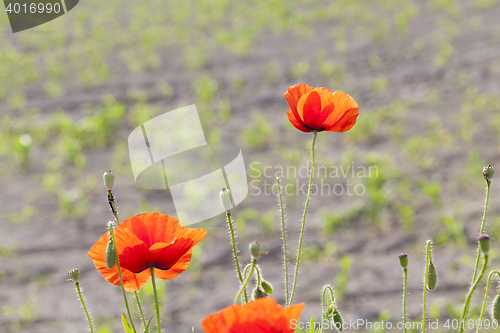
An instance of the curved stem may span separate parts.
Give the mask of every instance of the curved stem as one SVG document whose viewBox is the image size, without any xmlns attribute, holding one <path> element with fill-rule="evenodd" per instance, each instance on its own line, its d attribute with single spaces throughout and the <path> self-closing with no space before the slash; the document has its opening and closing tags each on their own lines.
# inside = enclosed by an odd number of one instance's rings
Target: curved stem
<svg viewBox="0 0 500 333">
<path fill-rule="evenodd" d="M 428 275 L 428 271 L 429 265 L 431 258 L 431 241 L 429 240 L 427 241 L 426 252 L 426 264 L 424 281 L 423 302 L 423 328 L 422 333 L 425 333 L 426 325 L 426 297 L 427 291 Z"/>
<path fill-rule="evenodd" d="M 491 181 L 486 180 L 487 188 L 486 193 L 486 197 L 484 209 L 483 217 L 480 230 L 480 235 L 484 233 L 485 225 L 488 209 L 490 193 L 491 185 Z M 476 257 L 474 272 L 469 292 L 472 290 L 473 293 L 473 285 L 476 280 L 477 275 L 479 268 L 479 264 L 482 252 L 480 247 L 478 245 L 477 255 L 477 259 Z M 462 319 L 464 320 L 468 315 L 470 304 L 470 302 L 465 301 L 463 309 L 463 314 Z M 463 332 L 463 324 L 462 322 L 461 332 Z"/>
<path fill-rule="evenodd" d="M 287 253 L 286 236 L 285 219 L 284 214 L 284 210 L 280 182 L 279 178 L 277 178 L 277 182 L 279 195 L 279 200 L 281 215 L 282 232 L 283 244 L 284 263 L 285 271 L 285 297 L 286 303 L 284 304 L 288 305 L 289 301 L 289 281 L 288 266 Z"/>
<path fill-rule="evenodd" d="M 490 272 L 487 284 L 484 301 L 479 322 L 476 333 L 480 333 L 479 332 L 481 328 L 481 325 L 483 321 L 483 318 L 486 307 L 487 300 L 489 292 L 491 279 L 493 275 L 493 274 L 497 274 L 500 280 L 500 272 L 496 270 L 495 270 L 491 272 Z"/>
<path fill-rule="evenodd" d="M 158 297 L 157 291 L 155 277 L 154 272 L 154 268 L 152 265 L 150 268 L 151 272 L 153 289 L 154 293 L 156 310 L 157 320 L 158 333 L 161 333 L 160 316 L 159 306 Z"/>
<path fill-rule="evenodd" d="M 407 282 L 408 272 L 407 268 L 405 268 L 403 269 L 404 273 L 404 282 L 403 301 L 403 318 L 404 328 L 404 332 L 407 333 L 407 327 L 406 329 L 407 319 L 406 305 L 407 297 Z"/>
<path fill-rule="evenodd" d="M 466 305 L 462 314 L 461 321 L 460 320 L 461 325 L 460 332 L 464 332 L 465 321 L 467 320 L 468 311 L 472 296 L 476 288 L 485 272 L 488 264 L 489 256 L 484 256 L 484 262 L 483 267 L 480 274 L 471 287 L 471 288 L 468 293 L 466 299 Z"/>
<path fill-rule="evenodd" d="M 233 226 L 231 214 L 230 212 L 226 212 L 226 215 L 228 223 L 230 230 L 232 245 L 233 249 L 233 253 L 235 260 L 236 267 L 239 279 L 241 285 L 243 282 L 243 277 L 241 273 L 240 264 L 238 256 L 238 252 L 237 250 L 235 238 L 235 234 Z M 248 302 L 248 297 L 245 289 L 244 294 L 244 303 Z"/>
<path fill-rule="evenodd" d="M 80 283 L 77 281 L 75 281 L 75 285 L 77 289 L 78 294 L 83 307 L 86 314 L 87 319 L 89 324 L 89 326 L 91 333 L 93 333 L 94 332 L 91 318 L 84 301 L 80 287 Z"/>
<path fill-rule="evenodd" d="M 256 265 L 256 260 L 253 260 L 251 265 L 251 269 L 250 272 L 242 284 L 240 288 L 234 301 L 234 305 L 236 305 L 247 285 L 252 275 Z"/>
<path fill-rule="evenodd" d="M 301 230 L 298 247 L 298 251 L 296 261 L 295 273 L 294 278 L 292 290 L 290 298 L 289 307 L 293 302 L 293 300 L 296 289 L 299 268 L 303 239 L 307 214 L 308 207 L 310 198 L 313 179 L 315 162 L 315 143 L 317 135 L 317 131 L 315 129 L 311 146 L 312 158 L 312 165 L 310 177 L 307 197 L 306 199 Z"/>
<path fill-rule="evenodd" d="M 109 233 L 110 231 L 110 238 L 112 239 L 116 256 L 116 261 L 119 274 L 120 282 L 125 304 L 131 325 L 135 333 L 136 332 L 137 333 L 131 314 L 126 294 L 124 287 L 121 269 L 120 266 L 119 256 L 118 255 L 116 242 L 115 240 L 113 228 L 110 228 Z"/>
<path fill-rule="evenodd" d="M 328 302 L 325 307 L 325 300 L 327 300 L 326 293 L 327 289 L 330 293 L 331 299 L 331 304 L 333 305 L 335 301 L 335 298 L 333 290 L 329 285 L 327 285 L 323 288 L 322 295 L 322 321 L 323 323 L 326 318 L 325 309 L 326 307 L 327 311 L 330 304 Z M 320 333 L 324 333 L 325 325 L 321 325 L 321 329 Z"/>
</svg>

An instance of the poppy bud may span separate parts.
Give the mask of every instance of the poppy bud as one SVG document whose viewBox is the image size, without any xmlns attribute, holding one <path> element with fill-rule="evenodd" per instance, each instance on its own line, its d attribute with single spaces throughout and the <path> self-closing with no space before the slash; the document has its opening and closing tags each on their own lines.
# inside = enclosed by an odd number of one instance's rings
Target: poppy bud
<svg viewBox="0 0 500 333">
<path fill-rule="evenodd" d="M 489 165 L 488 165 L 483 168 L 483 172 L 482 173 L 485 180 L 490 181 L 491 181 L 492 178 L 494 174 L 494 170 L 493 166 Z"/>
<path fill-rule="evenodd" d="M 399 260 L 401 265 L 403 269 L 407 269 L 408 263 L 408 258 L 407 254 L 403 253 L 399 255 Z"/>
<path fill-rule="evenodd" d="M 437 283 L 437 272 L 435 267 L 432 261 L 430 261 L 428 269 L 427 282 L 427 286 L 428 290 L 432 291 L 435 290 Z"/>
<path fill-rule="evenodd" d="M 271 294 L 273 293 L 273 289 L 272 285 L 268 282 L 264 280 L 261 281 L 261 286 L 264 290 L 266 292 L 269 294 Z"/>
<path fill-rule="evenodd" d="M 341 332 L 343 331 L 343 320 L 340 314 L 336 308 L 333 313 L 333 322 L 338 331 Z"/>
<path fill-rule="evenodd" d="M 230 191 L 224 187 L 223 187 L 220 193 L 220 198 L 222 206 L 225 212 L 230 213 L 233 206 L 232 204 Z"/>
<path fill-rule="evenodd" d="M 333 304 L 329 306 L 326 314 L 328 316 L 326 317 L 331 317 L 333 314 L 334 308 Z"/>
<path fill-rule="evenodd" d="M 478 240 L 481 251 L 483 252 L 485 256 L 488 256 L 490 245 L 490 239 L 489 235 L 485 234 L 481 234 L 477 239 Z"/>
<path fill-rule="evenodd" d="M 116 254 L 113 242 L 111 239 L 108 242 L 106 249 L 105 257 L 106 261 L 106 265 L 108 269 L 113 269 L 116 263 Z"/>
<path fill-rule="evenodd" d="M 256 287 L 253 291 L 253 300 L 256 300 L 262 298 L 267 297 L 267 292 L 263 290 L 258 287 Z"/>
<path fill-rule="evenodd" d="M 492 319 L 497 320 L 499 323 L 500 321 L 500 294 L 497 294 L 497 295 L 492 304 Z"/>
<path fill-rule="evenodd" d="M 106 172 L 103 175 L 104 184 L 107 190 L 112 190 L 113 186 L 114 186 L 115 174 L 110 170 Z"/>
<path fill-rule="evenodd" d="M 80 273 L 79 269 L 73 269 L 68 272 L 68 276 L 69 275 L 71 281 L 76 282 L 78 282 L 79 281 Z"/>
<path fill-rule="evenodd" d="M 249 246 L 249 250 L 252 258 L 252 260 L 257 260 L 260 255 L 261 248 L 260 244 L 256 241 L 253 241 Z"/>
</svg>

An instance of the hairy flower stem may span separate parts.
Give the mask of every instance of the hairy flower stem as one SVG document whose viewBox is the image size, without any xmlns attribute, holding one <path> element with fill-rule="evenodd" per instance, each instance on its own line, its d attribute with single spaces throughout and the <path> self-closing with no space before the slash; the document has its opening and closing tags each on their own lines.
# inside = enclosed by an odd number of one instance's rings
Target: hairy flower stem
<svg viewBox="0 0 500 333">
<path fill-rule="evenodd" d="M 119 274 L 121 287 L 124 299 L 125 304 L 130 322 L 131 325 L 135 333 L 136 332 L 137 333 L 131 314 L 123 282 L 122 274 L 120 266 L 120 263 L 117 250 L 116 242 L 115 240 L 113 228 L 110 228 L 110 237 L 113 241 L 114 249 L 116 253 L 116 261 Z"/>
<path fill-rule="evenodd" d="M 233 250 L 233 254 L 235 259 L 235 262 L 239 279 L 241 285 L 243 282 L 243 276 L 241 272 L 240 264 L 238 256 L 238 252 L 235 239 L 235 234 L 233 225 L 232 220 L 232 216 L 230 212 L 226 212 L 226 215 L 230 231 L 231 238 Z M 244 291 L 244 303 L 248 303 L 248 297 L 245 289 Z"/>
<path fill-rule="evenodd" d="M 154 268 L 152 265 L 150 268 L 151 272 L 153 289 L 154 293 L 156 310 L 157 320 L 158 333 L 161 333 L 160 318 L 160 314 L 158 298 L 157 290 L 154 272 Z"/>
<path fill-rule="evenodd" d="M 406 304 L 407 300 L 407 284 L 408 272 L 407 268 L 405 268 L 403 269 L 404 273 L 404 282 L 403 301 L 403 316 L 404 332 L 407 333 L 407 326 L 406 328 L 407 320 Z"/>
<path fill-rule="evenodd" d="M 329 291 L 330 293 L 331 300 L 331 304 L 334 305 L 335 303 L 335 298 L 333 290 L 329 285 L 325 285 L 323 289 L 322 294 L 322 322 L 326 322 L 324 321 L 329 319 L 327 317 L 327 312 L 330 304 L 328 300 L 328 297 L 326 292 Z M 321 325 L 321 329 L 320 333 L 324 333 L 324 330 L 326 325 Z"/>
<path fill-rule="evenodd" d="M 491 181 L 486 180 L 487 187 L 486 194 L 486 199 L 484 209 L 483 218 L 480 231 L 480 235 L 484 233 L 485 225 L 488 209 L 489 199 L 490 195 Z M 472 282 L 471 283 L 471 287 L 469 291 L 472 295 L 475 289 L 474 284 L 475 283 L 479 268 L 479 264 L 481 257 L 481 249 L 478 245 L 477 255 Z M 470 300 L 468 303 L 466 299 L 463 309 L 462 320 L 466 319 L 468 315 L 470 304 Z M 463 323 L 460 332 L 463 332 Z"/>
<path fill-rule="evenodd" d="M 79 297 L 84 310 L 85 311 L 91 333 L 93 333 L 94 332 L 91 318 L 86 306 L 85 303 L 81 290 L 79 281 L 75 281 L 75 284 Z"/>
<path fill-rule="evenodd" d="M 491 271 L 489 275 L 486 289 L 484 301 L 482 309 L 481 314 L 479 321 L 480 325 L 478 325 L 476 333 L 480 333 L 479 332 L 481 328 L 481 324 L 483 323 L 483 318 L 486 307 L 488 295 L 489 293 L 491 279 L 494 274 L 497 274 L 500 280 L 500 272 L 496 270 L 493 271 Z"/>
<path fill-rule="evenodd" d="M 234 301 L 234 305 L 237 305 L 238 302 L 250 279 L 256 266 L 257 262 L 258 261 L 254 259 L 251 264 L 251 268 L 249 273 L 246 277 L 240 288 Z"/>
<path fill-rule="evenodd" d="M 423 301 L 423 315 L 422 320 L 423 326 L 422 333 L 425 333 L 426 327 L 426 308 L 427 304 L 426 303 L 426 299 L 428 280 L 428 274 L 429 266 L 431 258 L 431 240 L 427 240 L 426 253 L 426 264 L 424 280 Z"/>
<path fill-rule="evenodd" d="M 286 237 L 286 233 L 284 211 L 280 181 L 278 177 L 277 180 L 278 190 L 279 196 L 279 200 L 281 216 L 282 231 L 283 245 L 284 263 L 285 273 L 285 295 L 286 303 L 284 304 L 288 305 L 289 303 L 289 282 L 288 265 L 287 252 Z"/>
<path fill-rule="evenodd" d="M 460 332 L 463 333 L 464 331 L 465 322 L 467 319 L 469 307 L 471 301 L 472 295 L 483 276 L 487 268 L 489 257 L 490 256 L 486 255 L 484 257 L 484 262 L 483 267 L 480 274 L 471 287 L 467 295 L 466 300 L 466 305 L 462 314 L 461 321 L 460 320 L 461 325 Z"/>
<path fill-rule="evenodd" d="M 115 218 L 118 227 L 120 224 L 120 222 L 116 208 L 113 194 L 111 190 L 108 190 L 108 202 L 111 208 L 113 214 Z M 138 306 L 141 317 L 144 327 L 147 325 L 145 319 L 142 307 L 138 293 L 135 290 L 135 296 Z M 114 244 L 115 246 L 115 250 L 116 248 L 116 244 Z M 118 259 L 118 254 L 117 257 Z"/>
<path fill-rule="evenodd" d="M 317 131 L 315 129 L 313 132 L 313 137 L 311 146 L 312 158 L 312 165 L 309 183 L 307 198 L 305 204 L 305 206 L 299 241 L 296 262 L 295 272 L 293 286 L 288 306 L 292 305 L 296 289 L 299 267 L 304 233 L 308 207 L 311 193 L 314 172 L 315 160 L 315 143 L 317 135 Z"/>
</svg>

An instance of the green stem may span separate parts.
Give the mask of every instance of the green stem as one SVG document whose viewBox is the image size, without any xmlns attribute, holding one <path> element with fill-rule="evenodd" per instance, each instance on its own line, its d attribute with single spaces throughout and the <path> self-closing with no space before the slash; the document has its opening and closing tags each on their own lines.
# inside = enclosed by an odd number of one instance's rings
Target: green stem
<svg viewBox="0 0 500 333">
<path fill-rule="evenodd" d="M 426 264 L 424 281 L 423 302 L 423 328 L 422 333 L 425 333 L 426 325 L 426 296 L 427 292 L 428 274 L 428 270 L 431 257 L 431 241 L 429 240 L 427 241 L 426 252 Z"/>
<path fill-rule="evenodd" d="M 280 181 L 278 177 L 277 179 L 278 190 L 279 196 L 279 200 L 281 215 L 282 232 L 283 244 L 284 263 L 285 271 L 285 295 L 286 303 L 284 304 L 288 305 L 289 303 L 289 282 L 288 265 L 287 252 L 286 237 L 286 233 L 284 211 Z"/>
<path fill-rule="evenodd" d="M 75 285 L 77 289 L 78 294 L 86 315 L 89 325 L 91 333 L 93 333 L 94 332 L 92 323 L 90 315 L 84 301 L 80 287 L 80 285 L 78 281 L 75 281 Z"/>
<path fill-rule="evenodd" d="M 406 329 L 407 319 L 406 305 L 407 299 L 407 280 L 408 272 L 407 268 L 405 268 L 403 269 L 404 273 L 404 282 L 403 301 L 403 318 L 404 328 L 404 332 L 407 333 L 407 327 Z"/>
<path fill-rule="evenodd" d="M 251 269 L 249 274 L 246 277 L 240 288 L 234 301 L 234 305 L 236 305 L 247 285 L 251 277 L 256 266 L 257 261 L 255 260 L 253 260 L 251 265 Z"/>
<path fill-rule="evenodd" d="M 495 270 L 491 272 L 490 272 L 487 284 L 484 301 L 483 305 L 479 322 L 480 324 L 478 325 L 476 333 L 480 333 L 479 332 L 481 328 L 481 324 L 483 323 L 483 318 L 486 307 L 487 300 L 489 292 L 491 279 L 494 274 L 497 274 L 500 280 L 500 272 L 496 270 Z"/>
<path fill-rule="evenodd" d="M 290 298 L 290 302 L 288 304 L 289 307 L 293 302 L 297 284 L 298 273 L 302 247 L 303 239 L 305 228 L 306 219 L 308 207 L 310 198 L 314 172 L 315 160 L 315 143 L 317 135 L 317 131 L 315 129 L 311 146 L 312 158 L 312 165 L 307 197 L 305 204 L 305 206 L 302 223 L 297 255 L 295 271 L 293 286 Z"/>
<path fill-rule="evenodd" d="M 145 317 L 143 312 L 142 305 L 140 299 L 140 298 L 137 291 L 134 291 L 135 295 L 138 305 L 138 306 L 142 321 L 144 327 L 146 327 L 147 324 L 146 323 Z"/>
<path fill-rule="evenodd" d="M 244 283 L 243 282 L 243 277 L 241 273 L 240 264 L 238 256 L 238 252 L 235 239 L 235 234 L 232 221 L 232 216 L 230 212 L 226 212 L 226 215 L 228 223 L 230 230 L 232 245 L 233 249 L 233 253 L 237 270 L 238 276 L 240 280 L 240 284 Z M 244 294 L 244 303 L 248 302 L 248 297 L 245 289 Z"/>
<path fill-rule="evenodd" d="M 491 181 L 487 180 L 486 179 L 487 188 L 486 195 L 486 199 L 484 209 L 483 217 L 480 230 L 480 235 L 484 233 L 485 225 L 488 209 L 490 193 L 491 185 Z M 471 291 L 473 285 L 476 280 L 477 275 L 479 268 L 479 264 L 481 257 L 482 252 L 480 247 L 478 245 L 477 255 L 477 259 L 476 257 L 474 272 L 471 284 Z M 467 318 L 468 314 L 470 305 L 471 304 L 466 301 L 464 304 L 463 313 Z M 463 332 L 463 326 L 460 331 Z"/>
<path fill-rule="evenodd" d="M 471 301 L 472 295 L 477 287 L 485 272 L 486 271 L 489 259 L 488 255 L 484 256 L 484 262 L 483 267 L 480 274 L 471 287 L 467 295 L 466 300 L 466 305 L 462 314 L 461 321 L 460 320 L 461 325 L 460 332 L 463 333 L 464 331 L 465 321 L 467 320 L 469 305 Z"/>
<path fill-rule="evenodd" d="M 325 304 L 325 300 L 327 300 L 327 296 L 326 293 L 327 289 L 330 293 L 331 298 L 331 302 L 332 306 L 335 302 L 335 298 L 333 290 L 329 285 L 327 285 L 323 288 L 322 295 L 322 322 L 323 322 L 327 319 L 325 309 L 328 311 L 329 303 Z M 324 333 L 324 330 L 326 325 L 321 325 L 321 329 L 320 333 Z"/>
<path fill-rule="evenodd" d="M 161 333 L 160 318 L 159 302 L 158 301 L 157 289 L 156 284 L 154 272 L 154 268 L 152 265 L 150 268 L 151 272 L 153 289 L 154 293 L 156 310 L 157 320 L 158 333 Z"/>
<path fill-rule="evenodd" d="M 131 314 L 126 294 L 124 287 L 122 275 L 120 265 L 119 257 L 118 255 L 116 242 L 115 240 L 113 228 L 110 228 L 110 238 L 112 239 L 116 255 L 117 262 L 117 266 L 119 274 L 120 282 L 125 304 L 129 318 L 131 324 L 134 331 L 135 332 L 137 333 Z"/>
</svg>

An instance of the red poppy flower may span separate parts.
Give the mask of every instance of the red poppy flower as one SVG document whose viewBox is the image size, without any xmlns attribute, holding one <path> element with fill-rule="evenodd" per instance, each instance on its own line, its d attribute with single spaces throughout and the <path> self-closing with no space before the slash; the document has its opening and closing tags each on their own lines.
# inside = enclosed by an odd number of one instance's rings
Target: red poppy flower
<svg viewBox="0 0 500 333">
<path fill-rule="evenodd" d="M 219 312 L 206 317 L 202 323 L 202 326 L 206 333 L 289 333 L 294 332 L 292 319 L 298 320 L 303 309 L 304 305 L 303 303 L 284 308 L 277 304 L 274 299 L 265 297 L 248 303 L 242 306 L 238 305 L 232 305 Z"/>
<path fill-rule="evenodd" d="M 117 252 L 121 267 L 124 287 L 127 291 L 135 291 L 143 287 L 151 276 L 150 266 L 156 267 L 155 276 L 161 279 L 172 279 L 187 269 L 192 255 L 192 248 L 205 237 L 207 231 L 200 229 L 184 228 L 179 221 L 170 216 L 159 213 L 146 213 L 133 216 L 125 220 L 114 230 Z M 92 247 L 88 253 L 89 257 L 93 259 L 95 265 L 105 279 L 115 285 L 120 286 L 120 280 L 117 265 L 112 269 L 107 269 L 105 257 L 106 247 L 110 237 L 108 230 Z"/>
<path fill-rule="evenodd" d="M 343 132 L 347 131 L 353 127 L 359 114 L 358 106 L 354 99 L 347 94 L 340 91 L 333 92 L 326 88 L 315 88 L 302 84 L 298 84 L 288 88 L 285 96 L 290 108 L 287 113 L 289 120 L 293 126 L 303 132 L 320 131 Z"/>
</svg>

